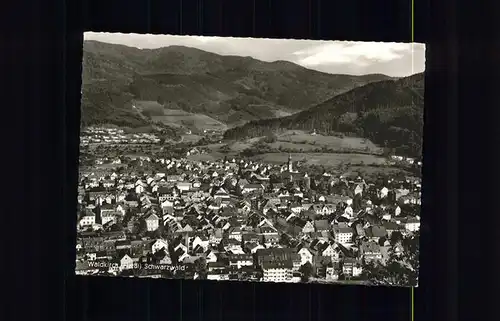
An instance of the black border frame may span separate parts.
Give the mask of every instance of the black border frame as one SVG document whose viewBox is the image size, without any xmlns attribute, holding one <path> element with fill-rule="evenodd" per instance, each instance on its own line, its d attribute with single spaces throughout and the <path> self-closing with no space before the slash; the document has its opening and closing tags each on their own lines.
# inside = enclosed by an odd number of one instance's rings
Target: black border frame
<svg viewBox="0 0 500 321">
<path fill-rule="evenodd" d="M 33 4 L 29 13 L 20 21 L 30 21 L 35 33 L 31 34 L 11 17 L 13 23 L 4 30 L 12 32 L 5 37 L 10 49 L 4 62 L 6 73 L 14 75 L 7 84 L 7 92 L 18 93 L 18 102 L 27 108 L 19 108 L 9 125 L 25 130 L 16 137 L 23 140 L 13 144 L 10 168 L 19 168 L 11 182 L 14 193 L 5 207 L 7 213 L 23 212 L 24 216 L 8 222 L 26 226 L 26 235 L 20 239 L 16 231 L 10 238 L 20 240 L 8 252 L 7 274 L 14 283 L 11 294 L 30 307 L 21 309 L 12 307 L 6 311 L 18 320 L 110 320 L 219 318 L 223 314 L 226 321 L 235 317 L 255 320 L 265 316 L 278 320 L 286 314 L 288 318 L 328 319 L 327 311 L 332 311 L 332 316 L 340 319 L 409 320 L 410 289 L 400 289 L 298 285 L 250 284 L 160 280 L 127 280 L 115 278 L 85 278 L 73 276 L 75 238 L 73 213 L 76 203 L 79 113 L 82 33 L 87 30 L 97 31 L 281 38 L 387 41 L 410 41 L 411 12 L 408 1 L 392 1 L 387 6 L 372 2 L 351 1 L 340 4 L 334 1 L 214 1 L 191 0 L 177 1 L 74 1 L 70 3 L 60 0 Z M 425 138 L 424 151 L 424 210 L 444 214 L 422 218 L 430 230 L 423 232 L 421 284 L 415 291 L 415 320 L 455 320 L 457 316 L 456 286 L 457 272 L 455 265 L 457 239 L 453 216 L 456 212 L 458 163 L 457 158 L 457 40 L 454 36 L 456 26 L 451 3 L 418 1 L 415 10 L 415 42 L 427 42 Z M 435 226 L 448 226 L 444 233 L 434 233 Z M 205 309 L 201 314 L 195 303 L 203 300 Z M 255 303 L 244 294 L 255 293 L 259 302 Z M 274 294 L 276 300 L 270 305 L 268 298 Z M 375 304 L 382 299 L 388 306 Z M 402 306 L 405 295 L 409 306 Z M 17 161 L 22 157 L 26 161 L 21 164 Z M 444 296 L 450 300 L 443 303 Z"/>
</svg>

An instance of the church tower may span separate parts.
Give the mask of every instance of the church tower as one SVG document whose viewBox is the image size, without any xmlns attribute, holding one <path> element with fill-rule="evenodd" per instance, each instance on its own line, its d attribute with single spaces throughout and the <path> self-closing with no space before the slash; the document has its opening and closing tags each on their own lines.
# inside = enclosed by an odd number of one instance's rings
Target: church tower
<svg viewBox="0 0 500 321">
<path fill-rule="evenodd" d="M 288 170 L 289 172 L 293 172 L 293 167 L 291 154 L 289 154 L 288 161 Z"/>
</svg>

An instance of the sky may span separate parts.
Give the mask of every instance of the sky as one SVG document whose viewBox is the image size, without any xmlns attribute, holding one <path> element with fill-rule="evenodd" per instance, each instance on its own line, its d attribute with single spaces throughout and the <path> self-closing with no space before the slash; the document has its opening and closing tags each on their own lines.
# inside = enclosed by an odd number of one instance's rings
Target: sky
<svg viewBox="0 0 500 321">
<path fill-rule="evenodd" d="M 276 39 L 213 37 L 165 35 L 139 34 L 103 33 L 85 32 L 84 40 L 95 40 L 103 42 L 126 45 L 133 47 L 153 49 L 173 45 L 179 45 L 191 47 L 223 55 L 250 56 L 257 59 L 270 62 L 278 60 L 290 61 L 310 69 L 333 74 L 341 74 L 358 75 L 378 73 L 394 77 L 403 77 L 425 71 L 425 44 L 417 43 L 350 42 L 344 41 L 331 41 Z"/>
</svg>

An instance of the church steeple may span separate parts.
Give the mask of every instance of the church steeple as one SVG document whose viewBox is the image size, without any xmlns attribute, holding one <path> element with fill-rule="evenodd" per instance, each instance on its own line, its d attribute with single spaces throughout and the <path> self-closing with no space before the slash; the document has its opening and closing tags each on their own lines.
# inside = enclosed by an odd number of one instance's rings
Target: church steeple
<svg viewBox="0 0 500 321">
<path fill-rule="evenodd" d="M 289 154 L 288 159 L 288 170 L 289 172 L 293 172 L 293 167 L 292 158 L 291 154 Z"/>
</svg>

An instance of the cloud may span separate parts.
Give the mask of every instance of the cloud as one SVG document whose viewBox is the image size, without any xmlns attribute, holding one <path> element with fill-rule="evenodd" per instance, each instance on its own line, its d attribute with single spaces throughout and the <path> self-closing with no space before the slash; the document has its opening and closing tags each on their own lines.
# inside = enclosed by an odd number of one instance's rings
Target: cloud
<svg viewBox="0 0 500 321">
<path fill-rule="evenodd" d="M 299 57 L 297 62 L 303 65 L 310 66 L 316 66 L 324 64 L 356 64 L 362 66 L 366 66 L 371 63 L 384 62 L 402 58 L 406 53 L 410 51 L 410 45 L 402 43 L 379 43 L 371 42 L 349 43 L 336 42 L 336 43 L 323 44 L 295 52 L 294 55 Z"/>
<path fill-rule="evenodd" d="M 425 45 L 421 44 L 369 42 L 325 41 L 281 39 L 243 38 L 163 35 L 138 34 L 102 33 L 86 32 L 84 38 L 142 48 L 156 48 L 174 45 L 188 46 L 223 55 L 250 56 L 263 61 L 270 61 L 283 60 L 293 62 L 308 68 L 328 73 L 349 74 L 357 75 L 369 73 L 380 73 L 397 77 L 407 76 L 411 74 L 424 71 L 425 67 Z"/>
</svg>

